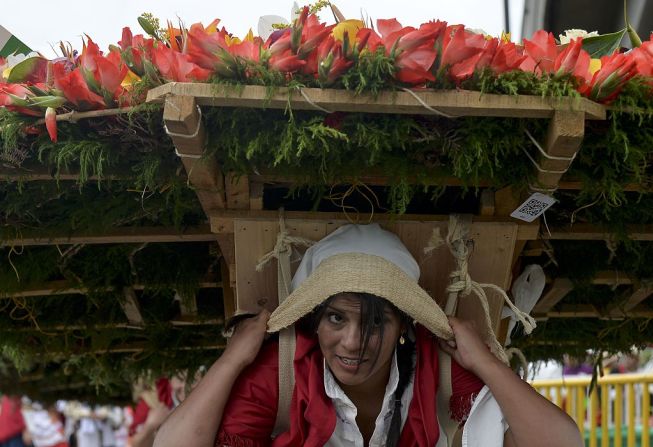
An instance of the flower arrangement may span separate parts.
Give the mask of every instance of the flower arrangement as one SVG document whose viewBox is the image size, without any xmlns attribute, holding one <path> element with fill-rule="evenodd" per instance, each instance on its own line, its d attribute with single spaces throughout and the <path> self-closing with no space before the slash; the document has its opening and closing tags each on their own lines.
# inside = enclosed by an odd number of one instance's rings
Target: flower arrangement
<svg viewBox="0 0 653 447">
<path fill-rule="evenodd" d="M 21 115 L 44 117 L 50 137 L 56 142 L 56 114 L 70 110 L 84 111 L 127 106 L 141 103 L 148 89 L 167 82 L 227 82 L 243 84 L 289 85 L 293 83 L 338 88 L 353 88 L 358 90 L 401 87 L 420 88 L 470 88 L 468 81 L 484 73 L 497 77 L 507 73 L 522 72 L 539 79 L 568 77 L 578 94 L 599 102 L 609 103 L 617 97 L 627 82 L 634 77 L 643 78 L 653 88 L 653 36 L 639 47 L 624 54 L 616 50 L 617 45 L 603 45 L 603 51 L 588 52 L 588 42 L 604 36 L 592 37 L 573 29 L 565 45 L 558 45 L 550 32 L 539 31 L 521 44 L 471 31 L 462 25 L 453 25 L 440 21 L 429 21 L 417 27 L 403 26 L 395 19 L 377 20 L 375 28 L 359 20 L 341 20 L 331 25 L 320 22 L 317 15 L 304 7 L 291 25 L 277 29 L 265 40 L 250 33 L 241 40 L 231 34 L 215 20 L 205 27 L 200 23 L 176 28 L 170 23 L 161 30 L 157 20 L 146 14 L 138 19 L 146 33 L 134 35 L 129 28 L 124 28 L 121 40 L 104 52 L 87 36 L 80 53 L 62 45 L 63 56 L 52 61 L 35 54 L 12 66 L 0 58 L 0 106 Z M 381 78 L 352 82 L 352 75 Z"/>
</svg>

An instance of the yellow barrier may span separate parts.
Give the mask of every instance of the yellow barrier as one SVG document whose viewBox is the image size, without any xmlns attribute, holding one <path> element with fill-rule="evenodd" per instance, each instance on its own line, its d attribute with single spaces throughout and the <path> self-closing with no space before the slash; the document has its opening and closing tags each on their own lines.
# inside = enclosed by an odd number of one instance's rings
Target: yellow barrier
<svg viewBox="0 0 653 447">
<path fill-rule="evenodd" d="M 580 377 L 576 376 L 553 380 L 536 380 L 530 384 L 541 394 L 569 414 L 575 421 L 590 447 L 598 447 L 598 439 L 600 435 L 601 447 L 623 447 L 622 432 L 626 428 L 626 447 L 637 447 L 636 441 L 640 438 L 640 447 L 650 447 L 649 429 L 650 407 L 650 392 L 653 392 L 653 387 L 648 388 L 653 382 L 653 374 L 613 374 L 599 378 L 597 386 L 589 393 L 591 377 L 587 376 Z"/>
</svg>

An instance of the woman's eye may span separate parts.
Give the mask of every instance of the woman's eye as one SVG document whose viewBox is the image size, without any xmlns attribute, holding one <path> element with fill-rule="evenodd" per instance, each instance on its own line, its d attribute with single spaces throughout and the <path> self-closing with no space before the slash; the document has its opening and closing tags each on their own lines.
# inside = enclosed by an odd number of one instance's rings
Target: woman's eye
<svg viewBox="0 0 653 447">
<path fill-rule="evenodd" d="M 336 313 L 329 313 L 327 317 L 329 322 L 334 324 L 338 324 L 342 322 L 343 320 L 342 316 Z"/>
</svg>

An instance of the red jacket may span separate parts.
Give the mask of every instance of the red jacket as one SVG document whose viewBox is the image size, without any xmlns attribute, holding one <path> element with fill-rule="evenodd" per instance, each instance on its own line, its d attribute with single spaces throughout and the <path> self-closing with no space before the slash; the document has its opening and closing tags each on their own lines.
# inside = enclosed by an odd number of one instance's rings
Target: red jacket
<svg viewBox="0 0 653 447">
<path fill-rule="evenodd" d="M 332 402 L 324 392 L 323 358 L 315 337 L 305 335 L 298 331 L 294 364 L 295 383 L 290 412 L 290 429 L 273 440 L 270 436 L 275 424 L 278 399 L 278 344 L 274 342 L 267 343 L 253 364 L 241 374 L 233 389 L 223 417 L 216 441 L 216 446 L 295 446 L 322 447 L 330 439 L 335 428 L 336 416 Z M 433 447 L 439 436 L 439 429 L 436 420 L 436 394 L 438 386 L 438 351 L 436 338 L 424 328 L 417 326 L 416 360 L 413 397 L 409 409 L 408 418 L 401 433 L 400 446 Z M 461 422 L 468 413 L 473 399 L 484 385 L 479 379 L 452 361 L 452 384 L 453 392 L 450 403 L 452 415 Z"/>
<path fill-rule="evenodd" d="M 25 427 L 25 423 L 22 415 L 21 406 L 21 402 L 19 397 L 10 397 L 6 395 L 3 395 L 0 401 L 0 444 L 11 439 L 22 433 Z"/>
</svg>

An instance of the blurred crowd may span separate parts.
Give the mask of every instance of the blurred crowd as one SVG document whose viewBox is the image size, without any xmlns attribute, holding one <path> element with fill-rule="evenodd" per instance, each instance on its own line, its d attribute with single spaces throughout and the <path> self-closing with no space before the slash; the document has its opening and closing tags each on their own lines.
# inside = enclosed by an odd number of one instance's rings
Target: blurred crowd
<svg viewBox="0 0 653 447">
<path fill-rule="evenodd" d="M 46 405 L 32 401 L 27 397 L 4 395 L 0 398 L 0 447 L 151 447 L 157 430 L 171 411 L 183 400 L 193 383 L 187 383 L 184 375 L 168 378 L 161 378 L 152 383 L 142 381 L 134 386 L 134 406 L 92 406 L 84 402 L 62 400 Z"/>
</svg>

